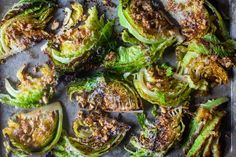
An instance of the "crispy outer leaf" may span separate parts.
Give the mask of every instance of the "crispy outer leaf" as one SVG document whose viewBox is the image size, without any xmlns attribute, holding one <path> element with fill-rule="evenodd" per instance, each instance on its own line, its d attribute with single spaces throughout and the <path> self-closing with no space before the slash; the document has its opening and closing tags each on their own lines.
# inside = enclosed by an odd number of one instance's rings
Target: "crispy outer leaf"
<svg viewBox="0 0 236 157">
<path fill-rule="evenodd" d="M 210 8 L 212 12 L 216 15 L 218 24 L 219 26 L 220 31 L 222 35 L 225 40 L 229 39 L 230 37 L 229 31 L 228 31 L 224 21 L 221 15 L 215 7 L 207 0 L 204 1 L 206 5 Z"/>
<path fill-rule="evenodd" d="M 199 39 L 194 39 L 187 43 L 188 45 L 187 49 L 189 50 L 187 51 L 195 52 L 199 54 L 210 55 L 216 55 L 220 57 L 226 57 L 234 55 L 235 51 L 235 47 L 236 41 L 229 39 L 225 41 L 221 41 L 217 36 L 211 33 L 206 34 L 206 35 Z"/>
<path fill-rule="evenodd" d="M 168 39 L 167 40 L 159 44 L 147 45 L 143 45 L 137 44 L 139 45 L 133 45 L 129 47 L 120 46 L 116 52 L 109 52 L 105 58 L 104 65 L 108 70 L 119 73 L 132 72 L 139 70 L 142 68 L 154 63 L 161 58 L 166 48 L 173 44 L 174 40 Z M 133 39 L 122 39 L 125 41 L 136 43 L 136 40 L 132 41 Z"/>
</svg>

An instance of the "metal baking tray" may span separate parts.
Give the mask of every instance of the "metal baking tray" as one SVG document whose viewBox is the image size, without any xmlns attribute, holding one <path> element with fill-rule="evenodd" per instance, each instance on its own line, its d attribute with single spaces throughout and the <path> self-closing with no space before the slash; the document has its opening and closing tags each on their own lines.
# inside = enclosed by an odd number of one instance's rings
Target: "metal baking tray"
<svg viewBox="0 0 236 157">
<path fill-rule="evenodd" d="M 231 73 L 231 81 L 225 86 L 219 86 L 215 88 L 212 92 L 210 96 L 206 97 L 199 97 L 194 101 L 197 103 L 203 102 L 210 98 L 214 98 L 218 96 L 226 96 L 231 97 L 231 101 L 225 107 L 227 114 L 223 121 L 222 132 L 222 146 L 223 156 L 230 157 L 236 157 L 236 69 L 233 69 Z M 17 81 L 15 76 L 18 69 L 24 64 L 28 64 L 32 67 L 36 65 L 40 65 L 48 61 L 48 57 L 40 51 L 40 47 L 46 42 L 42 40 L 42 42 L 29 49 L 22 53 L 13 56 L 8 58 L 5 63 L 0 65 L 0 91 L 3 92 L 5 91 L 4 84 L 4 79 L 8 78 L 12 81 Z M 63 104 L 64 114 L 64 129 L 71 133 L 71 124 L 76 115 L 78 111 L 78 105 L 74 102 L 70 102 L 66 94 L 66 86 L 70 80 L 72 80 L 74 76 L 67 76 L 61 77 L 59 83 L 57 87 L 57 92 L 54 101 L 60 100 Z M 123 148 L 124 145 L 128 143 L 129 136 L 139 130 L 135 115 L 131 113 L 122 113 L 122 121 L 126 122 L 126 123 L 131 125 L 133 129 L 129 132 L 127 136 L 120 145 L 104 156 L 105 157 L 127 157 L 130 155 Z M 231 36 L 236 40 L 236 0 L 218 0 L 219 6 L 223 8 L 230 17 L 230 28 Z M 104 6 L 102 2 L 104 0 L 79 0 L 78 2 L 82 3 L 87 7 L 95 5 L 99 8 L 100 12 L 105 14 L 107 18 L 116 18 L 116 7 L 118 3 L 118 0 L 111 0 L 115 5 L 115 7 Z M 6 105 L 0 104 L 0 131 L 5 127 L 8 119 L 11 115 L 23 109 L 11 107 Z M 0 0 L 0 15 L 1 19 L 6 12 L 17 0 Z M 71 1 L 67 0 L 58 0 L 59 4 L 59 9 L 57 12 L 55 17 L 60 20 L 63 18 L 62 8 L 69 5 Z M 2 133 L 0 133 L 0 156 L 5 156 L 5 150 L 3 144 L 3 140 Z M 172 65 L 175 65 L 174 56 L 169 54 L 163 58 Z M 171 157 L 175 157 L 180 156 L 178 148 L 169 152 L 167 156 Z M 115 30 L 120 31 L 122 28 L 117 25 Z M 119 116 L 116 114 L 112 116 Z M 45 154 L 44 156 L 50 156 Z"/>
</svg>

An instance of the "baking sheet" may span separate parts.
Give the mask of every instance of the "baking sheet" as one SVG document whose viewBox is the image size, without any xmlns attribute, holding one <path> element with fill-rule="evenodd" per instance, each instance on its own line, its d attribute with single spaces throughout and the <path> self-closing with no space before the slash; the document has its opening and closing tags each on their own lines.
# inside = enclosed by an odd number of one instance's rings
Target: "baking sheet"
<svg viewBox="0 0 236 157">
<path fill-rule="evenodd" d="M 236 157 L 236 90 L 236 79 L 233 79 L 228 85 L 224 86 L 220 86 L 213 90 L 211 96 L 197 99 L 195 103 L 201 102 L 213 97 L 222 96 L 227 96 L 231 97 L 231 102 L 225 107 L 228 113 L 223 122 L 222 131 L 223 129 L 222 138 L 223 143 L 222 146 L 224 156 L 231 157 Z M 41 52 L 40 48 L 45 42 L 45 40 L 32 48 L 24 52 L 8 58 L 4 64 L 0 65 L 0 91 L 5 93 L 4 83 L 4 79 L 8 78 L 12 81 L 16 82 L 16 73 L 19 68 L 24 64 L 29 64 L 31 67 L 36 65 L 40 65 L 48 61 L 48 57 Z M 71 124 L 76 115 L 78 111 L 78 105 L 74 102 L 70 102 L 66 94 L 66 86 L 71 79 L 73 79 L 73 76 L 68 76 L 66 77 L 62 77 L 57 87 L 57 92 L 54 101 L 60 100 L 63 104 L 64 114 L 64 129 L 70 132 Z M 5 105 L 0 105 L 0 131 L 4 128 L 9 117 L 13 114 L 21 110 L 21 109 L 12 107 Z M 97 1 L 99 5 L 97 5 L 100 11 L 105 13 L 108 18 L 112 18 L 116 17 L 116 8 L 112 7 L 105 7 L 101 4 L 103 0 L 87 0 L 83 1 L 78 1 L 89 7 L 90 6 L 94 5 Z M 231 33 L 232 37 L 236 38 L 236 0 L 232 0 L 229 4 L 230 8 L 231 22 Z M 127 157 L 130 155 L 122 147 L 127 143 L 129 138 L 125 138 L 121 145 L 112 150 L 109 154 L 103 156 L 108 157 Z M 130 137 L 130 134 L 138 131 L 138 127 L 135 115 L 131 113 L 123 113 L 121 119 L 125 122 L 133 127 L 132 131 L 128 133 Z M 2 17 L 5 13 L 17 0 L 0 0 L 0 17 Z M 174 55 L 165 55 L 164 59 L 172 65 L 175 65 L 174 59 Z M 5 151 L 4 151 L 2 134 L 0 134 L 0 156 L 5 156 Z M 59 0 L 60 7 L 68 6 L 71 1 L 65 0 Z M 175 150 L 170 152 L 167 156 L 174 157 L 179 156 L 179 151 Z M 60 19 L 62 17 L 62 9 L 59 10 L 56 17 Z M 235 78 L 236 74 L 236 70 L 233 70 L 231 74 L 233 78 Z M 122 30 L 118 25 L 116 28 L 117 31 Z M 112 0 L 113 3 L 116 4 L 119 2 L 116 0 Z M 218 0 L 224 3 L 226 1 Z"/>
</svg>

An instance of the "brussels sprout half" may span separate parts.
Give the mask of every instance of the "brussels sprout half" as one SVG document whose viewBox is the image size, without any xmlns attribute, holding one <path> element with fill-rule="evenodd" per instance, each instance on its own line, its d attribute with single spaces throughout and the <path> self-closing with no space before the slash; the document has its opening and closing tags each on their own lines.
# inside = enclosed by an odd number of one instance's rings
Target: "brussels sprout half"
<svg viewBox="0 0 236 157">
<path fill-rule="evenodd" d="M 13 6 L 5 15 L 0 25 L 0 60 L 8 57 L 9 56 L 24 50 L 28 48 L 38 42 L 50 36 L 43 30 L 50 19 L 51 19 L 52 15 L 51 15 L 56 5 L 53 0 L 21 0 Z"/>
<path fill-rule="evenodd" d="M 209 1 L 205 0 L 161 0 L 161 1 L 165 8 L 168 13 L 170 13 L 173 18 L 177 21 L 181 28 L 182 34 L 188 39 L 186 40 L 190 40 L 202 37 L 208 33 L 215 33 L 217 29 L 219 29 L 222 36 L 225 40 L 230 38 L 229 33 L 226 28 L 224 21 L 220 14 L 217 10 Z"/>
<path fill-rule="evenodd" d="M 102 109 L 103 111 L 110 112 L 137 112 L 142 110 L 142 102 L 140 98 L 134 89 L 132 89 L 129 85 L 122 81 L 112 78 L 101 76 L 94 76 L 96 77 L 87 78 L 71 84 L 68 89 L 68 93 L 71 99 L 75 97 L 79 104 L 82 108 L 86 108 L 90 110 L 97 109 Z"/>
<path fill-rule="evenodd" d="M 16 106 L 24 108 L 30 108 L 37 107 L 44 104 L 48 104 L 48 100 L 51 98 L 54 93 L 54 88 L 56 85 L 56 75 L 54 69 L 54 67 L 46 64 L 44 65 L 36 68 L 38 69 L 41 74 L 41 76 L 37 77 L 33 77 L 28 74 L 25 70 L 26 66 L 25 65 L 20 68 L 17 73 L 17 78 L 19 79 L 20 83 L 17 87 L 17 91 L 12 87 L 7 79 L 5 81 L 5 87 L 9 95 L 7 94 L 0 94 L 0 102 L 1 102 L 8 105 Z"/>
<path fill-rule="evenodd" d="M 53 61 L 56 67 L 57 68 L 63 71 L 67 71 L 71 72 L 85 66 L 83 65 L 87 62 L 98 49 L 101 46 L 105 44 L 105 42 L 109 42 L 109 39 L 112 33 L 113 26 L 115 21 L 109 21 L 105 24 L 104 16 L 99 17 L 96 7 L 93 7 L 88 10 L 89 15 L 82 25 L 78 26 L 73 26 L 79 22 L 74 20 L 82 19 L 82 6 L 78 3 L 72 3 L 72 9 L 71 13 L 67 13 L 64 23 L 65 25 L 61 34 L 55 36 L 55 38 L 51 40 L 47 43 L 46 47 L 43 47 L 44 51 L 49 54 L 50 57 Z"/>
<path fill-rule="evenodd" d="M 168 5 L 172 4 L 176 7 L 178 2 L 184 7 L 180 7 L 184 10 L 177 10 L 178 13 L 184 15 L 187 13 L 191 14 L 195 14 L 196 19 L 191 21 L 199 20 L 197 24 L 201 25 L 201 22 L 207 24 L 209 28 L 207 30 L 203 27 L 205 31 L 203 31 L 200 33 L 194 29 L 193 33 L 197 33 L 198 36 L 193 37 L 182 45 L 177 47 L 178 69 L 178 74 L 183 76 L 178 76 L 189 83 L 191 88 L 202 90 L 207 90 L 210 83 L 225 84 L 228 82 L 228 77 L 227 70 L 235 65 L 233 59 L 234 53 L 235 55 L 236 41 L 229 38 L 229 33 L 220 14 L 213 5 L 206 0 L 198 1 L 188 1 L 185 3 L 179 1 L 175 2 L 169 0 Z M 214 18 L 210 17 L 210 15 L 206 16 L 204 20 L 201 18 L 197 18 L 197 16 L 201 16 L 197 12 L 202 12 L 202 15 L 210 13 L 210 10 L 213 14 Z M 206 5 L 209 10 L 208 12 L 205 7 Z M 189 16 L 185 16 L 185 18 L 189 19 Z M 190 22 L 188 27 L 192 26 Z M 189 20 L 183 19 L 184 22 Z M 205 23 L 206 19 L 209 22 Z M 165 3 L 166 1 L 162 2 Z M 194 9 L 190 8 L 196 8 Z"/>
<path fill-rule="evenodd" d="M 142 127 L 142 129 L 139 135 L 137 136 L 132 136 L 130 140 L 128 145 L 124 148 L 130 153 L 130 156 L 135 157 L 160 156 L 164 156 L 171 147 L 175 144 L 180 141 L 185 128 L 185 126 L 183 122 L 182 121 L 183 113 L 183 109 L 182 107 L 179 107 L 175 108 L 163 109 L 159 116 L 157 116 L 154 123 L 152 123 L 145 118 L 147 117 L 143 114 L 139 114 L 138 117 L 139 122 Z"/>
<path fill-rule="evenodd" d="M 183 81 L 188 82 L 190 87 L 199 90 L 208 90 L 208 87 L 209 83 L 226 84 L 227 84 L 228 80 L 228 74 L 226 70 L 226 68 L 232 67 L 233 63 L 230 59 L 224 58 L 220 58 L 214 55 L 208 55 L 199 53 L 198 49 L 194 49 L 190 47 L 187 48 L 183 47 L 179 47 L 177 51 L 182 51 L 182 52 L 178 52 L 180 57 L 182 55 L 182 58 L 179 59 L 178 64 L 178 70 L 179 78 Z M 186 53 L 180 54 L 185 51 L 186 51 Z"/>
<path fill-rule="evenodd" d="M 178 23 L 181 27 L 181 31 L 184 36 L 189 40 L 196 38 L 201 37 L 206 34 L 209 29 L 210 25 L 210 21 L 209 14 L 207 10 L 204 5 L 204 0 L 160 0 L 164 6 L 166 10 Z"/>
<path fill-rule="evenodd" d="M 182 34 L 186 36 L 188 41 L 187 45 L 193 49 L 196 49 L 202 53 L 209 54 L 213 54 L 217 55 L 221 57 L 226 57 L 232 55 L 232 53 L 235 53 L 236 42 L 230 38 L 229 32 L 226 27 L 223 19 L 221 15 L 213 5 L 209 1 L 205 0 L 186 0 L 182 1 L 174 0 L 161 0 L 164 5 L 166 10 L 173 16 L 173 18 L 177 20 L 180 25 L 182 30 Z"/>
<path fill-rule="evenodd" d="M 145 68 L 142 68 L 138 73 L 134 74 L 134 77 L 133 82 L 136 89 L 140 96 L 151 103 L 163 106 L 176 106 L 181 105 L 186 101 L 188 101 L 190 97 L 191 89 L 188 84 L 188 83 L 178 80 L 173 77 L 174 73 L 172 70 L 172 68 L 166 65 L 161 65 L 163 66 L 153 66 Z"/>
<path fill-rule="evenodd" d="M 48 152 L 59 140 L 61 135 L 62 129 L 63 114 L 61 104 L 57 102 L 34 110 L 26 113 L 18 113 L 14 115 L 10 118 L 8 122 L 8 126 L 3 130 L 3 134 L 6 139 L 5 145 L 7 154 L 11 152 L 16 155 L 20 156 L 34 154 L 42 154 Z"/>
<path fill-rule="evenodd" d="M 220 156 L 220 147 L 219 143 L 220 133 L 219 129 L 221 121 L 226 112 L 222 111 L 216 111 L 216 107 L 217 107 L 222 104 L 227 102 L 229 99 L 226 97 L 222 97 L 214 100 L 209 100 L 207 103 L 200 105 L 199 109 L 198 109 L 194 118 L 191 122 L 190 125 L 190 129 L 187 141 L 184 145 L 184 152 L 183 156 L 189 157 L 202 156 L 208 156 L 212 154 L 212 156 Z"/>
<path fill-rule="evenodd" d="M 130 128 L 128 125 L 119 122 L 114 119 L 109 118 L 106 116 L 102 116 L 102 114 L 93 112 L 86 115 L 85 113 L 80 112 L 78 116 L 75 120 L 73 124 L 73 130 L 76 137 L 63 136 L 61 142 L 57 145 L 53 151 L 53 153 L 58 157 L 97 157 L 101 156 L 109 151 L 120 143 Z"/>
<path fill-rule="evenodd" d="M 148 44 L 159 44 L 165 41 L 166 40 L 176 40 L 176 38 L 182 40 L 179 34 L 170 22 L 169 18 L 165 15 L 166 13 L 159 7 L 155 7 L 151 0 L 141 1 L 143 0 L 121 0 L 118 7 L 118 15 L 120 22 L 120 23 L 123 27 L 127 28 L 130 33 L 136 38 L 142 42 Z"/>
</svg>

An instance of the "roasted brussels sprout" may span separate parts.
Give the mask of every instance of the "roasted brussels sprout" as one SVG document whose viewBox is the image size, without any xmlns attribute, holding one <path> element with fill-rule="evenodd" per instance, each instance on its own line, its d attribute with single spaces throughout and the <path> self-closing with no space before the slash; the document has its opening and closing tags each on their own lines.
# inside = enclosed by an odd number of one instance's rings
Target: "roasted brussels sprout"
<svg viewBox="0 0 236 157">
<path fill-rule="evenodd" d="M 182 75 L 182 79 L 188 82 L 192 88 L 200 90 L 207 90 L 209 84 L 213 83 L 222 84 L 226 84 L 228 81 L 228 77 L 227 70 L 235 65 L 233 59 L 234 53 L 235 55 L 236 41 L 229 38 L 229 33 L 226 28 L 223 20 L 220 14 L 213 5 L 206 0 L 181 2 L 174 2 L 171 0 L 169 2 L 163 1 L 164 5 L 170 7 L 171 9 L 178 8 L 176 12 L 176 10 L 169 11 L 174 15 L 182 14 L 184 19 L 179 19 L 179 23 L 185 23 L 188 25 L 182 27 L 183 30 L 188 29 L 193 31 L 185 32 L 189 39 L 190 40 L 177 47 L 178 69 L 178 74 Z M 208 14 L 213 13 L 214 18 Z M 190 14 L 194 17 L 185 16 Z M 201 28 L 205 28 L 202 31 Z M 188 22 L 190 20 L 193 22 Z M 193 27 L 191 29 L 188 27 Z M 194 28 L 196 27 L 199 28 L 199 29 Z M 204 7 L 207 6 L 207 9 Z M 196 25 L 191 24 L 195 23 Z M 202 26 L 205 24 L 205 27 Z M 197 18 L 200 16 L 201 18 Z"/>
<path fill-rule="evenodd" d="M 130 33 L 136 38 L 142 42 L 148 44 L 159 44 L 167 40 L 176 40 L 177 37 L 180 42 L 182 39 L 177 30 L 173 26 L 170 22 L 170 20 L 166 15 L 165 11 L 160 7 L 154 6 L 153 2 L 150 0 L 142 1 L 144 0 L 121 0 L 118 7 L 118 15 L 120 22 L 120 23 L 123 27 L 127 28 Z"/>
<path fill-rule="evenodd" d="M 196 38 L 201 37 L 207 33 L 209 29 L 210 25 L 209 13 L 208 12 L 204 5 L 204 0 L 183 0 L 185 1 L 179 0 L 160 0 L 163 4 L 167 12 L 170 13 L 173 18 L 178 22 L 181 27 L 181 31 L 184 36 L 189 40 Z"/>
<path fill-rule="evenodd" d="M 161 0 L 161 1 L 165 8 L 168 13 L 170 13 L 173 18 L 177 21 L 181 28 L 182 34 L 188 39 L 186 40 L 191 40 L 196 38 L 200 38 L 207 34 L 208 33 L 215 33 L 218 27 L 219 28 L 222 35 L 225 39 L 229 38 L 229 32 L 228 32 L 224 23 L 223 19 L 220 14 L 217 10 L 211 3 L 206 0 L 187 0 L 183 1 L 179 0 Z"/>
<path fill-rule="evenodd" d="M 78 3 L 72 3 L 72 11 L 68 11 L 67 15 L 65 18 L 63 31 L 59 34 L 55 36 L 55 38 L 51 40 L 47 43 L 46 47 L 43 47 L 44 51 L 49 54 L 50 57 L 53 61 L 56 67 L 62 71 L 67 71 L 72 72 L 82 67 L 92 56 L 98 49 L 102 45 L 109 41 L 110 35 L 111 37 L 114 21 L 110 21 L 105 23 L 103 16 L 99 18 L 96 7 L 90 8 L 88 11 L 89 15 L 85 21 L 83 25 L 77 26 L 73 26 L 79 22 L 78 19 L 83 19 L 83 10 L 82 6 Z"/>
<path fill-rule="evenodd" d="M 8 122 L 8 126 L 3 130 L 3 134 L 6 139 L 5 146 L 8 155 L 10 152 L 18 156 L 26 156 L 32 154 L 42 154 L 48 152 L 59 140 L 61 135 L 62 129 L 63 114 L 61 104 L 59 103 L 54 103 L 49 105 L 39 108 L 27 113 L 18 113 L 11 117 Z"/>
<path fill-rule="evenodd" d="M 197 49 L 191 49 L 191 47 L 188 47 L 187 54 L 186 52 L 180 60 L 179 58 L 178 67 L 178 74 L 182 76 L 180 78 L 184 81 L 188 82 L 190 87 L 199 90 L 208 90 L 209 81 L 211 83 L 223 84 L 227 84 L 228 80 L 228 76 L 227 72 L 225 68 L 228 67 L 232 67 L 233 62 L 232 61 L 227 59 L 228 58 L 218 58 L 217 56 L 213 55 L 209 55 L 201 54 L 197 52 Z M 181 51 L 186 48 L 184 48 L 183 47 L 178 49 L 179 50 L 177 51 Z M 181 52 L 180 52 L 178 56 L 182 55 Z"/>
<path fill-rule="evenodd" d="M 221 121 L 226 112 L 222 111 L 216 111 L 216 107 L 228 101 L 228 97 L 222 97 L 214 100 L 210 100 L 206 103 L 201 105 L 196 113 L 195 118 L 191 121 L 190 125 L 190 129 L 187 141 L 184 146 L 184 156 L 188 157 L 203 156 L 203 157 L 208 156 L 212 154 L 212 156 L 220 156 L 220 147 L 219 143 L 220 133 L 219 129 Z"/>
<path fill-rule="evenodd" d="M 78 116 L 75 120 L 73 124 L 73 130 L 76 136 L 74 137 L 63 136 L 61 141 L 56 147 L 54 151 L 53 149 L 53 154 L 59 157 L 79 157 L 83 156 L 88 157 L 97 157 L 101 156 L 119 144 L 122 140 L 130 128 L 128 125 L 119 122 L 114 119 L 109 118 L 106 116 L 102 116 L 102 114 L 93 112 L 86 115 L 85 113 L 80 112 Z"/>
<path fill-rule="evenodd" d="M 43 30 L 50 19 L 51 19 L 52 15 L 51 15 L 55 7 L 55 2 L 52 0 L 21 0 L 13 6 L 5 15 L 2 20 L 0 26 L 0 60 L 8 57 L 9 56 L 24 50 L 28 48 L 38 42 L 50 36 Z"/>
<path fill-rule="evenodd" d="M 181 138 L 185 127 L 184 123 L 182 121 L 183 113 L 183 109 L 182 107 L 179 107 L 175 108 L 171 108 L 167 109 L 167 110 L 163 108 L 163 110 L 160 115 L 156 117 L 156 119 L 154 123 L 149 122 L 146 118 L 144 114 L 140 114 L 138 117 L 139 122 L 142 127 L 142 129 L 139 136 L 132 136 L 129 143 L 125 148 L 130 153 L 132 157 L 136 157 L 159 156 L 163 156 L 176 142 L 180 141 Z"/>
<path fill-rule="evenodd" d="M 45 64 L 45 65 L 36 68 L 41 74 L 41 76 L 37 77 L 33 77 L 28 74 L 25 70 L 26 70 L 26 66 L 25 65 L 20 68 L 17 73 L 17 78 L 19 79 L 20 83 L 17 87 L 17 91 L 12 87 L 7 79 L 5 81 L 5 87 L 9 95 L 7 94 L 0 94 L 0 102 L 1 102 L 8 105 L 16 106 L 24 108 L 28 108 L 37 107 L 44 104 L 48 104 L 48 100 L 51 98 L 54 93 L 54 88 L 56 85 L 56 75 L 53 66 Z"/>
<path fill-rule="evenodd" d="M 191 89 L 187 83 L 178 80 L 173 77 L 174 73 L 172 70 L 172 68 L 164 64 L 160 66 L 153 66 L 145 68 L 142 68 L 138 73 L 134 74 L 134 78 L 133 82 L 136 89 L 141 97 L 151 103 L 163 106 L 175 106 L 182 105 L 186 100 L 187 102 L 190 96 L 191 90 Z"/>
<path fill-rule="evenodd" d="M 75 97 L 79 104 L 82 108 L 86 108 L 90 110 L 98 109 L 102 109 L 103 111 L 110 112 L 130 112 L 141 111 L 142 109 L 142 102 L 140 98 L 134 89 L 133 89 L 127 84 L 123 82 L 116 79 L 111 78 L 100 75 L 101 76 L 96 76 L 89 78 L 87 78 L 71 84 L 68 89 L 68 92 L 71 99 Z"/>
</svg>

